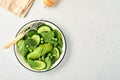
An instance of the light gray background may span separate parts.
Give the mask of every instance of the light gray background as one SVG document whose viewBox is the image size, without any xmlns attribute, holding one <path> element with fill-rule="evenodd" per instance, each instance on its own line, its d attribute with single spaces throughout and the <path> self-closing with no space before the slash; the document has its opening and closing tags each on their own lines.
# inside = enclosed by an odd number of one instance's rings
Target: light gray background
<svg viewBox="0 0 120 80">
<path fill-rule="evenodd" d="M 30 11 L 26 17 L 27 18 L 20 18 L 14 15 L 2 8 L 0 8 L 0 61 L 0 80 L 120 80 L 120 0 L 59 0 L 59 1 L 55 7 L 49 8 L 44 8 L 44 4 L 43 4 L 42 0 L 36 0 Z M 60 26 L 60 27 L 64 33 L 67 41 L 67 53 L 64 59 L 60 65 L 53 70 L 48 72 L 40 73 L 38 73 L 32 72 L 24 68 L 17 60 L 14 54 L 13 47 L 12 47 L 8 49 L 7 50 L 3 49 L 3 45 L 7 43 L 10 40 L 14 38 L 18 30 L 26 23 L 32 20 L 41 19 L 39 18 L 43 18 L 51 21 Z"/>
</svg>

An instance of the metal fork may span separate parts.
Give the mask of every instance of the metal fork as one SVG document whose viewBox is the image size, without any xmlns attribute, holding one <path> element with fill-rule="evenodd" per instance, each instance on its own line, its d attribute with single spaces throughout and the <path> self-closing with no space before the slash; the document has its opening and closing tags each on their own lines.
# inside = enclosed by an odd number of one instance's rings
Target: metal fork
<svg viewBox="0 0 120 80">
<path fill-rule="evenodd" d="M 6 49 L 10 47 L 18 41 L 25 36 L 25 34 L 31 30 L 36 28 L 37 26 L 38 28 L 38 24 L 41 25 L 43 23 L 39 21 L 41 20 L 38 20 L 38 21 L 32 24 L 29 28 L 29 29 L 23 32 L 16 37 L 11 41 L 7 43 L 4 47 L 4 49 Z"/>
</svg>

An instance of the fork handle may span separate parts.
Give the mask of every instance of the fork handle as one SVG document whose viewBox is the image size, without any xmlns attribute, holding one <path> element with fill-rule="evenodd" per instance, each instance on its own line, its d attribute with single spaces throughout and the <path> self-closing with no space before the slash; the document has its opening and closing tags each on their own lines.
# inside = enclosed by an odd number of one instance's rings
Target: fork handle
<svg viewBox="0 0 120 80">
<path fill-rule="evenodd" d="M 4 47 L 4 49 L 6 49 L 10 47 L 14 44 L 19 40 L 24 37 L 24 33 L 19 34 L 16 38 L 15 38 L 11 41 L 7 43 Z"/>
</svg>

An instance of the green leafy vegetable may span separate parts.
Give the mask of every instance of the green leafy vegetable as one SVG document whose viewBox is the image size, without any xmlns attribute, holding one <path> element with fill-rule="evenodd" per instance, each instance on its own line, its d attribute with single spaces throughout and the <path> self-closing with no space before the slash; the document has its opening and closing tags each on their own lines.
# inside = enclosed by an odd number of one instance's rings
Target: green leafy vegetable
<svg viewBox="0 0 120 80">
<path fill-rule="evenodd" d="M 48 41 L 55 46 L 59 45 L 58 44 L 58 42 L 54 41 L 50 40 L 52 41 Z"/>
<path fill-rule="evenodd" d="M 52 31 L 47 31 L 49 32 L 45 32 L 41 33 L 41 35 L 43 38 L 45 42 L 49 42 L 54 36 L 54 32 Z"/>
<path fill-rule="evenodd" d="M 47 31 L 51 31 L 51 28 L 49 26 L 45 25 L 44 25 L 40 27 L 39 27 L 37 31 L 39 33 L 46 32 Z"/>
<path fill-rule="evenodd" d="M 30 30 L 30 31 L 26 33 L 27 38 L 28 37 L 32 37 L 33 34 L 37 34 L 36 30 Z"/>
<path fill-rule="evenodd" d="M 46 43 L 44 44 L 43 45 L 41 55 L 45 55 L 45 53 L 47 53 L 51 51 L 53 47 L 51 43 Z"/>
<path fill-rule="evenodd" d="M 48 43 L 44 44 L 43 44 L 36 48 L 33 52 L 28 54 L 27 58 L 36 59 L 40 58 L 40 56 L 44 55 L 52 50 L 53 47 L 52 44 Z"/>
<path fill-rule="evenodd" d="M 45 61 L 47 65 L 48 66 L 44 69 L 49 70 L 52 64 L 52 62 L 49 55 L 45 58 Z"/>
<path fill-rule="evenodd" d="M 19 40 L 17 43 L 18 47 L 18 51 L 22 56 L 26 56 L 27 52 L 27 49 L 25 45 L 25 41 L 23 40 Z"/>
<path fill-rule="evenodd" d="M 38 60 L 32 60 L 28 59 L 28 63 L 33 69 L 37 70 L 41 70 L 45 68 L 46 66 L 45 62 Z"/>
<path fill-rule="evenodd" d="M 60 32 L 56 29 L 54 29 L 55 36 L 57 39 L 57 41 L 60 47 L 62 48 L 63 46 L 62 36 Z"/>
<path fill-rule="evenodd" d="M 30 38 L 25 40 L 25 44 L 27 45 L 28 49 L 29 50 L 33 50 L 37 47 L 37 43 L 34 39 Z"/>
<path fill-rule="evenodd" d="M 40 41 L 40 36 L 36 34 L 35 33 L 32 37 L 32 39 L 34 39 L 37 43 L 38 45 Z"/>
<path fill-rule="evenodd" d="M 56 47 L 59 49 L 60 56 L 62 52 L 62 48 L 59 46 Z"/>
<path fill-rule="evenodd" d="M 52 56 L 54 56 L 56 60 L 59 59 L 60 55 L 59 53 L 59 49 L 56 47 L 54 47 L 52 51 Z"/>
<path fill-rule="evenodd" d="M 30 59 L 36 59 L 40 58 L 42 50 L 42 46 L 38 47 L 32 52 L 27 55 L 27 58 Z"/>
</svg>

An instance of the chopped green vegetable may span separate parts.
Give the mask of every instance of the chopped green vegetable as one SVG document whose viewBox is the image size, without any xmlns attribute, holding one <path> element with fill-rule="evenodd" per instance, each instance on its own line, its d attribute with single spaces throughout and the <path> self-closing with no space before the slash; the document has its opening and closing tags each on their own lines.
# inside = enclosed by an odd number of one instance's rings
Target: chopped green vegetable
<svg viewBox="0 0 120 80">
<path fill-rule="evenodd" d="M 47 31 L 49 32 L 45 32 L 41 33 L 41 35 L 43 38 L 45 42 L 49 42 L 54 36 L 54 32 L 52 31 Z"/>
<path fill-rule="evenodd" d="M 47 65 L 48 66 L 44 69 L 49 70 L 52 64 L 52 62 L 49 55 L 45 58 L 45 61 Z"/>
<path fill-rule="evenodd" d="M 57 46 L 58 43 L 55 41 L 54 41 L 50 40 L 52 41 L 48 41 L 55 46 Z"/>
<path fill-rule="evenodd" d="M 32 40 L 33 38 L 37 43 L 38 45 L 40 41 L 40 36 L 36 34 L 32 36 Z"/>
<path fill-rule="evenodd" d="M 45 58 L 44 54 L 41 58 L 41 59 L 43 62 Z"/>
<path fill-rule="evenodd" d="M 27 38 L 28 37 L 32 37 L 34 35 L 32 34 L 37 34 L 36 30 L 30 30 L 30 31 L 26 33 Z"/>
<path fill-rule="evenodd" d="M 39 27 L 37 32 L 40 33 L 47 31 L 51 31 L 51 28 L 48 26 L 41 26 L 40 29 Z"/>
<path fill-rule="evenodd" d="M 45 62 L 38 60 L 32 60 L 28 59 L 28 63 L 31 67 L 32 68 L 36 70 L 41 70 L 45 68 L 46 66 Z"/>
<path fill-rule="evenodd" d="M 61 33 L 56 29 L 54 29 L 55 37 L 59 40 L 57 40 L 60 47 L 62 48 L 63 44 L 62 37 Z"/>
<path fill-rule="evenodd" d="M 17 43 L 17 44 L 18 47 L 22 46 L 22 45 L 24 41 L 25 40 L 19 40 Z"/>
<path fill-rule="evenodd" d="M 55 41 L 53 40 L 55 40 L 54 36 L 51 40 Z"/>
<path fill-rule="evenodd" d="M 44 55 L 52 50 L 53 47 L 51 43 L 46 43 L 44 44 L 43 45 L 41 55 Z"/>
<path fill-rule="evenodd" d="M 56 41 L 59 39 L 55 38 L 55 42 Z"/>
<path fill-rule="evenodd" d="M 40 56 L 44 55 L 52 50 L 53 46 L 49 43 L 45 43 L 47 44 L 43 44 L 36 48 L 33 52 L 28 54 L 27 58 L 30 59 L 28 58 L 32 59 L 36 59 L 40 58 Z"/>
<path fill-rule="evenodd" d="M 43 38 L 41 38 L 41 41 L 43 41 Z"/>
<path fill-rule="evenodd" d="M 19 40 L 17 43 L 18 47 L 18 51 L 22 56 L 26 56 L 27 52 L 27 49 L 25 45 L 25 41 L 23 40 Z"/>
<path fill-rule="evenodd" d="M 56 58 L 53 56 L 52 55 L 51 62 L 53 65 L 56 61 Z"/>
<path fill-rule="evenodd" d="M 54 56 L 56 60 L 59 59 L 60 55 L 59 53 L 59 49 L 56 47 L 54 47 L 52 51 L 52 56 Z"/>
<path fill-rule="evenodd" d="M 62 48 L 59 46 L 56 47 L 59 49 L 60 55 L 62 54 Z"/>
<path fill-rule="evenodd" d="M 27 58 L 30 59 L 36 59 L 40 58 L 42 50 L 41 46 L 42 47 L 41 45 L 40 47 L 38 47 L 32 52 L 27 55 Z"/>
<path fill-rule="evenodd" d="M 37 43 L 34 39 L 30 38 L 25 40 L 25 44 L 27 45 L 28 49 L 29 50 L 33 50 L 37 47 Z"/>
<path fill-rule="evenodd" d="M 45 43 L 43 42 L 45 41 L 41 41 L 41 44 Z"/>
</svg>

